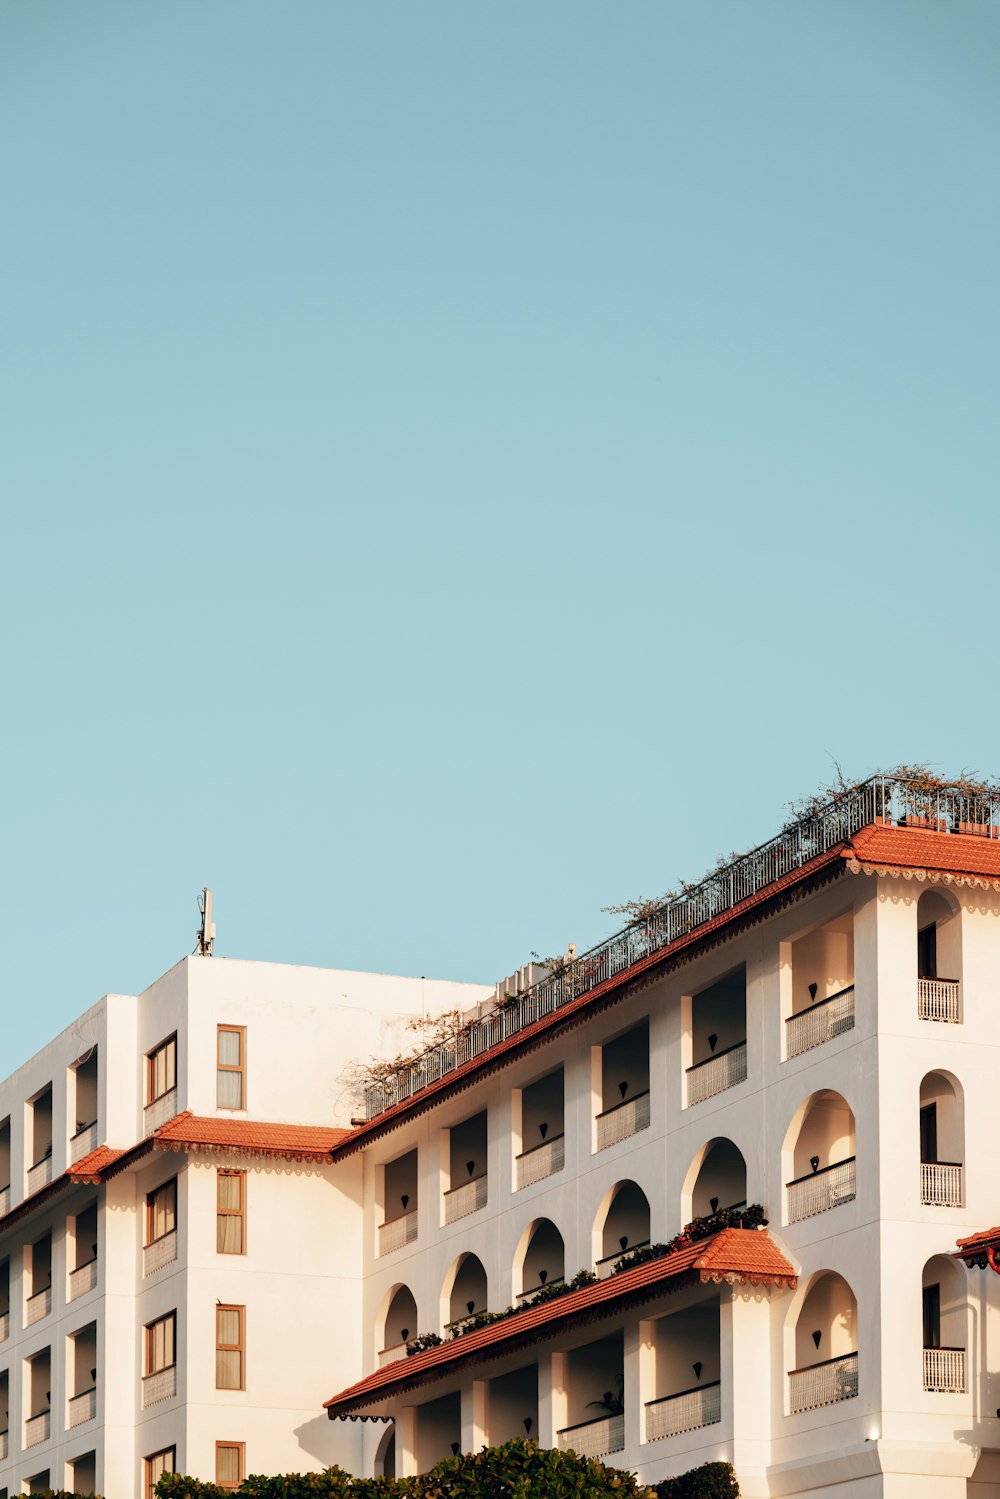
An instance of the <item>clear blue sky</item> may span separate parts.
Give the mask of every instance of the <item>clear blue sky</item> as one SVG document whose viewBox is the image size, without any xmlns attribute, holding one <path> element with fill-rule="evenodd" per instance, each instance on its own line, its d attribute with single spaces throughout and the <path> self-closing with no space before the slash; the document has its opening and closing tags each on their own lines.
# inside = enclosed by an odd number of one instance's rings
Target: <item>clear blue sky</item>
<svg viewBox="0 0 1000 1499">
<path fill-rule="evenodd" d="M 3 1073 L 106 990 L 137 991 L 193 946 L 198 888 L 214 886 L 221 954 L 492 981 L 536 951 L 590 943 L 612 928 L 601 906 L 697 875 L 722 851 L 756 843 L 778 827 L 786 801 L 829 776 L 833 754 L 854 774 L 907 758 L 998 771 L 996 518 L 1000 376 L 1000 9 L 994 0 L 757 0 L 342 3 L 338 0 L 30 1 L 0 15 L 0 332 L 3 524 Z"/>
</svg>

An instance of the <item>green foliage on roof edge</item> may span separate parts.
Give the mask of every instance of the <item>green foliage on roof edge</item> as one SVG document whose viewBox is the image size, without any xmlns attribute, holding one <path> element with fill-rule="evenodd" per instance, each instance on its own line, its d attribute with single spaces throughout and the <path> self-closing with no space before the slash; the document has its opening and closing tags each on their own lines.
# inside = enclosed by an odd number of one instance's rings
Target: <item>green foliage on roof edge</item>
<svg viewBox="0 0 1000 1499">
<path fill-rule="evenodd" d="M 484 1499 L 484 1495 L 502 1499 L 737 1499 L 740 1491 L 730 1463 L 712 1462 L 651 1487 L 640 1484 L 631 1473 L 571 1453 L 540 1447 L 535 1441 L 515 1440 L 504 1445 L 450 1458 L 420 1477 L 359 1479 L 334 1466 L 321 1473 L 291 1474 L 270 1478 L 254 1475 L 233 1491 L 183 1475 L 163 1475 L 156 1486 L 157 1499 L 226 1499 L 233 1493 L 256 1499 Z"/>
</svg>

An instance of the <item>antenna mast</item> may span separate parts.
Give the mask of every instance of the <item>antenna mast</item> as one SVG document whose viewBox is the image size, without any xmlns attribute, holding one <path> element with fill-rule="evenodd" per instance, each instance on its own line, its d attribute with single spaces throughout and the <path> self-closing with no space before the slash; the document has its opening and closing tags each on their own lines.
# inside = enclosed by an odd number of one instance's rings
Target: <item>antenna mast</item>
<svg viewBox="0 0 1000 1499">
<path fill-rule="evenodd" d="M 213 948 L 216 932 L 215 924 L 212 918 L 212 892 L 209 888 L 205 887 L 198 902 L 199 911 L 202 919 L 200 928 L 196 935 L 196 947 L 195 951 L 197 955 L 209 957 L 213 955 Z"/>
</svg>

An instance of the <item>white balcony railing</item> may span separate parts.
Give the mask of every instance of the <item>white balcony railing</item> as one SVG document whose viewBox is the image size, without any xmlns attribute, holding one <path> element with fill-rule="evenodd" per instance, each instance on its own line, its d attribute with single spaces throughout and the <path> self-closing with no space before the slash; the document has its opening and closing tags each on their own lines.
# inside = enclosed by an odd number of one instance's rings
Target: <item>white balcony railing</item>
<svg viewBox="0 0 1000 1499">
<path fill-rule="evenodd" d="M 10 1335 L 10 1316 L 9 1311 L 0 1315 L 0 1342 L 6 1341 Z"/>
<path fill-rule="evenodd" d="M 789 1017 L 786 1022 L 786 1058 L 790 1059 L 827 1042 L 853 1029 L 855 1024 L 855 991 L 852 985 L 807 1009 Z"/>
<path fill-rule="evenodd" d="M 418 1211 L 414 1209 L 394 1219 L 387 1221 L 379 1226 L 379 1255 L 384 1256 L 416 1240 L 418 1228 Z"/>
<path fill-rule="evenodd" d="M 647 1090 L 597 1115 L 597 1150 L 602 1151 L 650 1126 L 650 1094 Z"/>
<path fill-rule="evenodd" d="M 69 1300 L 72 1301 L 93 1289 L 97 1283 L 97 1259 L 94 1257 L 71 1271 L 69 1275 Z"/>
<path fill-rule="evenodd" d="M 918 1015 L 921 1019 L 940 1022 L 960 1023 L 960 988 L 958 980 L 943 979 L 920 977 L 918 981 Z"/>
<path fill-rule="evenodd" d="M 52 1290 L 51 1285 L 27 1298 L 25 1312 L 25 1326 L 31 1326 L 41 1320 L 51 1312 L 52 1306 Z"/>
<path fill-rule="evenodd" d="M 943 1162 L 931 1163 L 921 1162 L 921 1204 L 949 1207 L 962 1207 L 964 1203 L 964 1174 L 962 1164 Z"/>
<path fill-rule="evenodd" d="M 622 1450 L 625 1444 L 624 1429 L 624 1414 L 620 1413 L 589 1421 L 561 1430 L 557 1434 L 558 1448 L 563 1451 L 572 1450 L 582 1457 L 593 1458 Z"/>
<path fill-rule="evenodd" d="M 721 1386 L 719 1381 L 646 1403 L 646 1442 L 673 1436 L 719 1422 L 721 1418 Z"/>
<path fill-rule="evenodd" d="M 177 1112 L 177 1093 L 175 1087 L 150 1103 L 144 1110 L 144 1133 L 149 1135 L 174 1116 Z"/>
<path fill-rule="evenodd" d="M 565 1281 L 564 1275 L 561 1274 L 540 1282 L 516 1294 L 515 1301 L 520 1302 L 529 1300 L 548 1286 L 564 1285 Z M 459 1323 L 453 1325 L 460 1325 Z"/>
<path fill-rule="evenodd" d="M 81 1129 L 71 1138 L 70 1145 L 71 1162 L 75 1163 L 96 1149 L 97 1143 L 97 1122 L 93 1121 Z"/>
<path fill-rule="evenodd" d="M 402 1342 L 382 1350 L 378 1354 L 378 1368 L 384 1367 L 406 1357 L 407 1343 Z"/>
<path fill-rule="evenodd" d="M 790 1411 L 796 1413 L 836 1403 L 858 1396 L 858 1354 L 854 1352 L 789 1372 Z"/>
<path fill-rule="evenodd" d="M 69 1427 L 73 1428 L 93 1419 L 96 1415 L 97 1405 L 97 1395 L 96 1388 L 91 1388 L 71 1397 L 68 1402 L 69 1410 Z"/>
<path fill-rule="evenodd" d="M 30 1196 L 52 1181 L 52 1155 L 50 1154 L 29 1168 L 27 1175 L 27 1195 Z"/>
<path fill-rule="evenodd" d="M 0 1189 L 0 1217 L 4 1216 L 10 1211 L 11 1201 L 10 1184 Z"/>
<path fill-rule="evenodd" d="M 177 1230 L 172 1230 L 143 1247 L 143 1277 L 145 1278 L 155 1273 L 166 1265 L 177 1259 Z"/>
<path fill-rule="evenodd" d="M 563 1169 L 565 1162 L 565 1136 L 560 1134 L 517 1156 L 517 1189 L 520 1190 Z"/>
<path fill-rule="evenodd" d="M 466 1183 L 451 1189 L 444 1194 L 445 1222 L 449 1224 L 474 1212 L 485 1206 L 487 1201 L 487 1176 L 485 1174 Z"/>
<path fill-rule="evenodd" d="M 965 1393 L 966 1386 L 965 1373 L 965 1350 L 958 1348 L 924 1348 L 923 1353 L 923 1387 L 925 1391 L 953 1393 Z"/>
<path fill-rule="evenodd" d="M 620 1249 L 614 1253 L 597 1261 L 595 1267 L 595 1271 L 598 1279 L 604 1279 L 610 1276 L 621 1259 L 634 1250 L 646 1247 L 651 1242 L 647 1239 L 627 1244 L 626 1249 Z"/>
<path fill-rule="evenodd" d="M 787 1184 L 788 1202 L 788 1223 L 795 1223 L 824 1212 L 844 1203 L 854 1200 L 856 1196 L 856 1159 L 852 1157 Z"/>
<path fill-rule="evenodd" d="M 50 1435 L 50 1411 L 46 1410 L 26 1420 L 25 1425 L 25 1437 L 24 1444 L 25 1448 L 31 1448 L 47 1440 Z"/>
<path fill-rule="evenodd" d="M 746 1044 L 744 1040 L 702 1061 L 687 1069 L 687 1104 L 691 1106 L 723 1092 L 745 1081 L 747 1077 L 747 1063 Z"/>
<path fill-rule="evenodd" d="M 141 1404 L 144 1409 L 170 1398 L 176 1394 L 176 1365 L 171 1365 L 161 1370 L 144 1376 L 142 1380 L 142 1395 Z"/>
<path fill-rule="evenodd" d="M 8 1458 L 9 1450 L 9 1433 L 7 1429 L 0 1432 L 0 1461 L 4 1461 Z"/>
</svg>

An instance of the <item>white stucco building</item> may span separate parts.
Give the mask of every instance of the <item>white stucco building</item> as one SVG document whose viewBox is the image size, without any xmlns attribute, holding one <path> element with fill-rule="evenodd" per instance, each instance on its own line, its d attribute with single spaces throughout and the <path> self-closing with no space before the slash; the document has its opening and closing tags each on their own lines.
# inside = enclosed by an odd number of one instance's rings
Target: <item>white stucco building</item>
<svg viewBox="0 0 1000 1499">
<path fill-rule="evenodd" d="M 421 1472 L 451 1452 L 524 1435 L 603 1457 L 653 1482 L 714 1458 L 733 1460 L 745 1495 L 859 1499 L 1000 1499 L 1000 1228 L 997 1065 L 1000 1041 L 994 994 L 1000 963 L 1000 804 L 918 795 L 904 784 L 877 778 L 553 974 L 522 972 L 494 989 L 200 957 L 186 959 L 138 997 L 107 996 L 0 1088 L 0 1300 L 0 1487 L 11 1493 L 52 1483 L 133 1499 L 169 1467 L 234 1484 L 244 1473 L 302 1470 L 337 1462 L 356 1472 Z M 461 1034 L 369 1094 L 361 1111 L 342 1080 L 349 1058 L 404 1050 L 406 1016 L 458 1008 L 478 1016 Z M 652 1252 L 704 1216 L 703 1237 Z M 589 1272 L 576 1290 L 551 1294 L 579 1271 Z M 442 1341 L 411 1353 L 406 1346 L 429 1333 Z"/>
</svg>

